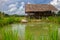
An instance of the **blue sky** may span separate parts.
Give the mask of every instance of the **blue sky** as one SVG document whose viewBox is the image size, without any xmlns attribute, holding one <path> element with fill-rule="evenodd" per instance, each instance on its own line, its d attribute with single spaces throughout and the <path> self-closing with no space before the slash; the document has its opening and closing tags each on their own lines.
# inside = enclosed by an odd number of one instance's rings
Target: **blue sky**
<svg viewBox="0 0 60 40">
<path fill-rule="evenodd" d="M 2 11 L 8 14 L 16 14 L 21 15 L 25 14 L 25 11 L 24 8 L 25 10 L 24 5 L 27 4 L 51 4 L 58 8 L 60 11 L 60 0 L 0 0 L 0 11 Z"/>
</svg>

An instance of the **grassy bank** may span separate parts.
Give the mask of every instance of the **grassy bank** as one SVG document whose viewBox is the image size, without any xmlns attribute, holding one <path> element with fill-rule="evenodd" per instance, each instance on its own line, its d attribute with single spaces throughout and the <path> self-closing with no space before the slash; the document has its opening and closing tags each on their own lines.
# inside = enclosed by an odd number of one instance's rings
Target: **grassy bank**
<svg viewBox="0 0 60 40">
<path fill-rule="evenodd" d="M 4 17 L 0 19 L 0 26 L 2 26 L 14 23 L 20 23 L 22 19 L 26 18 L 24 17 L 16 17 L 12 16 L 10 17 Z M 51 16 L 51 17 L 44 18 L 44 17 L 41 19 L 31 19 L 27 18 L 28 22 L 48 22 L 53 23 L 60 24 L 60 16 L 54 17 Z"/>
<path fill-rule="evenodd" d="M 60 16 L 53 17 L 51 16 L 49 17 L 45 18 L 47 19 L 43 18 L 42 17 L 42 21 L 50 22 L 60 24 Z"/>
<path fill-rule="evenodd" d="M 49 17 L 42 17 L 42 19 L 27 19 L 31 22 L 48 22 L 53 23 L 60 24 L 60 16 L 51 16 Z"/>
<path fill-rule="evenodd" d="M 25 18 L 23 17 L 3 17 L 5 18 L 1 18 L 0 21 L 0 26 L 2 26 L 14 23 L 20 23 L 21 19 Z"/>
</svg>

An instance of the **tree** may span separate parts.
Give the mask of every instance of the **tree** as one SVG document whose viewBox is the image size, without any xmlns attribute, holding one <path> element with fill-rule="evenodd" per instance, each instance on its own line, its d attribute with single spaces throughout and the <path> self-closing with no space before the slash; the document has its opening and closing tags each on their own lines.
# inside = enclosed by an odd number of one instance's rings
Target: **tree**
<svg viewBox="0 0 60 40">
<path fill-rule="evenodd" d="M 3 12 L 0 11 L 0 20 L 3 16 Z"/>
<path fill-rule="evenodd" d="M 57 16 L 60 16 L 60 12 L 59 10 Z"/>
</svg>

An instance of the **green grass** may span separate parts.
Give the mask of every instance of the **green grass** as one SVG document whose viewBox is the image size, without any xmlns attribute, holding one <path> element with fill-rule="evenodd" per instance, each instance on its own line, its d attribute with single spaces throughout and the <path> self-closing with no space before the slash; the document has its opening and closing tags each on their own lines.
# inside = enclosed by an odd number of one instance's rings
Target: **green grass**
<svg viewBox="0 0 60 40">
<path fill-rule="evenodd" d="M 19 39 L 18 32 L 16 31 L 12 31 L 12 29 L 9 24 L 8 27 L 0 28 L 0 32 L 1 38 L 0 39 L 3 40 L 18 40 Z"/>
<path fill-rule="evenodd" d="M 60 16 L 50 16 L 48 17 L 42 17 L 42 19 L 29 19 L 28 17 L 28 21 L 31 22 L 48 22 L 53 23 L 60 24 Z"/>
<path fill-rule="evenodd" d="M 51 15 L 50 17 L 46 17 L 49 19 L 43 18 L 42 17 L 42 21 L 48 22 L 57 23 L 55 24 L 60 24 L 60 16 L 52 17 Z"/>
<path fill-rule="evenodd" d="M 44 18 L 42 19 L 38 19 L 43 21 L 41 22 L 33 22 L 30 20 L 38 20 L 36 19 L 28 19 L 29 23 L 26 24 L 25 33 L 25 40 L 58 40 L 58 29 L 60 22 L 60 17 L 48 17 L 48 20 Z M 5 29 L 4 30 L 4 26 L 6 28 L 5 25 L 10 25 L 8 24 L 15 23 L 20 23 L 21 19 L 25 18 L 23 17 L 8 17 L 0 19 L 0 40 L 19 40 L 20 39 L 18 35 L 18 32 L 15 31 L 13 35 L 13 31 L 11 30 L 12 28 L 10 26 L 10 29 Z M 9 26 L 6 27 L 8 28 Z M 1 27 L 2 25 L 3 27 Z"/>
<path fill-rule="evenodd" d="M 26 40 L 58 40 L 58 25 L 57 24 L 47 23 L 29 23 L 26 28 Z M 33 24 L 33 25 L 32 26 L 32 24 Z M 46 28 L 46 29 L 45 30 L 45 28 Z"/>
<path fill-rule="evenodd" d="M 60 25 L 51 23 L 43 22 L 31 22 L 33 23 L 28 23 L 26 24 L 25 33 L 25 39 L 23 40 L 58 40 L 58 26 Z M 0 39 L 3 40 L 20 40 L 20 38 L 18 34 L 18 31 L 12 31 L 12 27 L 10 25 L 6 25 L 8 26 L 2 27 L 0 29 L 0 37 L 1 35 Z M 17 27 L 18 27 L 18 26 L 17 25 Z M 20 35 L 21 35 L 21 34 L 20 33 Z"/>
<path fill-rule="evenodd" d="M 16 23 L 20 23 L 21 20 L 25 18 L 23 17 L 6 17 L 1 19 L 0 20 L 0 27 L 6 25 Z"/>
</svg>

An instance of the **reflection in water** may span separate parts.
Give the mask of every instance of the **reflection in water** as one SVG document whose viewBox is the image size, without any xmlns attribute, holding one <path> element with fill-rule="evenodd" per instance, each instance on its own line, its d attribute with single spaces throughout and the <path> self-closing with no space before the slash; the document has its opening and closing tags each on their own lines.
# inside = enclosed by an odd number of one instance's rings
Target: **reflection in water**
<svg viewBox="0 0 60 40">
<path fill-rule="evenodd" d="M 12 29 L 14 34 L 15 31 L 16 33 L 17 31 L 20 38 L 20 40 L 24 40 L 25 36 L 25 26 L 27 25 L 23 24 L 12 24 Z"/>
</svg>

